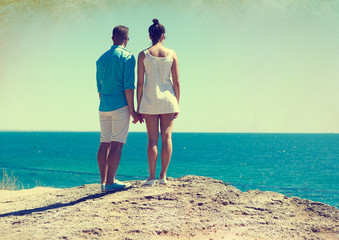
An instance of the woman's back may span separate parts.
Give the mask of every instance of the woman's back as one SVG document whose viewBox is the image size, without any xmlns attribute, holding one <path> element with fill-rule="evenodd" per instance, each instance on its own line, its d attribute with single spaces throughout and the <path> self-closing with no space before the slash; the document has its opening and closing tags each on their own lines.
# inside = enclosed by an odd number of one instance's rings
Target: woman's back
<svg viewBox="0 0 339 240">
<path fill-rule="evenodd" d="M 140 112 L 144 113 L 153 114 L 161 114 L 179 112 L 179 107 L 175 95 L 173 87 L 173 83 L 171 77 L 171 70 L 173 62 L 173 51 L 166 48 L 152 47 L 144 51 L 145 57 L 143 61 L 144 63 L 145 71 L 146 79 L 145 77 L 144 91 L 143 96 L 141 101 Z"/>
<path fill-rule="evenodd" d="M 173 62 L 173 51 L 160 51 L 157 49 L 148 49 L 144 51 L 145 57 L 144 62 L 146 78 L 145 81 L 145 85 L 153 84 L 154 85 L 166 85 L 170 84 L 173 89 L 171 78 L 171 69 Z"/>
</svg>

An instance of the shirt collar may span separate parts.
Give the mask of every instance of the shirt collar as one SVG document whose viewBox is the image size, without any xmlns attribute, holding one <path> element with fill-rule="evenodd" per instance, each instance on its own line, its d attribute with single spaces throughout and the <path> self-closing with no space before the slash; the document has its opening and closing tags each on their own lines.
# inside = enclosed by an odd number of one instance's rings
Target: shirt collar
<svg viewBox="0 0 339 240">
<path fill-rule="evenodd" d="M 123 49 L 125 48 L 120 45 L 112 45 L 111 49 L 121 48 Z"/>
</svg>

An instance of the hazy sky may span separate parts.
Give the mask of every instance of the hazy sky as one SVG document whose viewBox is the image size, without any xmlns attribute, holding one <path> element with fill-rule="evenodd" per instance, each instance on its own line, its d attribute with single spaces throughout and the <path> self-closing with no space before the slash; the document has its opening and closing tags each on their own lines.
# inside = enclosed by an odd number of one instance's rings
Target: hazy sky
<svg viewBox="0 0 339 240">
<path fill-rule="evenodd" d="M 99 99 L 96 91 L 95 62 L 111 45 L 111 32 L 114 26 L 120 24 L 130 27 L 130 41 L 127 48 L 136 54 L 151 45 L 147 30 L 155 17 L 166 27 L 165 46 L 174 49 L 178 55 L 181 86 L 181 112 L 173 128 L 177 132 L 339 132 L 339 1 L 302 0 L 298 1 L 250 0 L 216 0 L 146 1 L 63 0 L 25 1 L 16 0 L 0 2 L 0 130 L 30 130 L 99 131 L 98 109 Z M 131 131 L 145 131 L 145 125 L 131 125 Z"/>
</svg>

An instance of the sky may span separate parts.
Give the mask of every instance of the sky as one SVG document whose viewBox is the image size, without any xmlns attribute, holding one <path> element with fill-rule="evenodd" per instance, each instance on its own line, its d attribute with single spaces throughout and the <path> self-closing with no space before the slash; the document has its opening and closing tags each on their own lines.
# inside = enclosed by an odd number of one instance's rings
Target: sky
<svg viewBox="0 0 339 240">
<path fill-rule="evenodd" d="M 99 99 L 96 88 L 95 61 L 112 46 L 111 35 L 113 27 L 120 24 L 130 28 L 130 39 L 127 48 L 136 55 L 151 45 L 147 30 L 155 17 L 166 27 L 165 46 L 176 51 L 179 62 L 179 73 L 181 88 L 180 113 L 174 124 L 173 132 L 223 132 L 298 133 L 339 133 L 339 3 L 335 0 L 313 0 L 287 1 L 261 0 L 180 0 L 176 1 L 136 0 L 111 1 L 101 0 L 46 0 L 42 1 L 6 0 L 0 2 L 0 130 L 41 131 L 100 131 L 98 116 Z M 130 125 L 130 132 L 146 131 L 145 124 Z"/>
</svg>

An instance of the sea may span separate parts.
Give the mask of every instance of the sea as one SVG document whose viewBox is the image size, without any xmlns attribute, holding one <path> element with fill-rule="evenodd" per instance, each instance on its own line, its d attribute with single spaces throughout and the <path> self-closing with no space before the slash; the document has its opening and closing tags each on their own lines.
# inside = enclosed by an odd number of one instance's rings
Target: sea
<svg viewBox="0 0 339 240">
<path fill-rule="evenodd" d="M 257 189 L 264 191 L 272 191 L 281 193 L 289 197 L 293 196 L 314 201 L 322 202 L 332 206 L 339 207 L 339 134 L 308 134 L 254 133 L 173 133 L 173 152 L 167 175 L 174 178 L 190 175 L 205 176 L 223 181 L 234 186 L 242 191 Z M 18 178 L 21 187 L 30 188 L 41 186 L 60 188 L 66 188 L 78 186 L 85 184 L 100 183 L 100 177 L 96 156 L 99 145 L 100 132 L 0 132 L 0 169 Z M 116 178 L 122 181 L 131 180 L 144 180 L 148 179 L 147 144 L 147 132 L 130 132 L 126 143 L 124 147 Z M 158 158 L 157 176 L 160 172 L 161 160 Z M 162 143 L 159 139 L 159 150 Z"/>
</svg>

